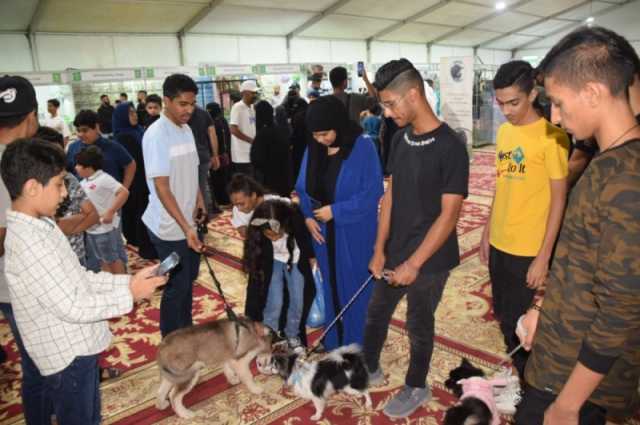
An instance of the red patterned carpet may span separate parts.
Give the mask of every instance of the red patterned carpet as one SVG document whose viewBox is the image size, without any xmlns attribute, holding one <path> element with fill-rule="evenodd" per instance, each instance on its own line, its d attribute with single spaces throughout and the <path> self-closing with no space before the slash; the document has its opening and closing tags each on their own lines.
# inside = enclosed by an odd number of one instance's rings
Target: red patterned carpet
<svg viewBox="0 0 640 425">
<path fill-rule="evenodd" d="M 167 424 L 307 424 L 314 410 L 310 403 L 300 400 L 284 388 L 280 379 L 256 374 L 256 380 L 266 389 L 261 396 L 252 395 L 242 386 L 229 386 L 219 367 L 208 369 L 201 382 L 185 399 L 185 404 L 200 412 L 199 418 L 187 421 L 177 418 L 170 409 L 159 411 L 153 405 L 159 378 L 154 359 L 160 336 L 157 325 L 160 296 L 159 292 L 151 301 L 140 305 L 128 315 L 110 323 L 115 337 L 112 347 L 103 355 L 102 364 L 116 366 L 125 371 L 123 375 L 102 385 L 103 419 L 106 424 L 130 425 Z M 428 379 L 433 391 L 433 398 L 409 418 L 394 423 L 415 424 L 441 424 L 445 409 L 455 400 L 442 386 L 449 370 L 457 366 L 463 356 L 491 374 L 503 358 L 504 346 L 490 308 L 490 285 L 486 268 L 480 265 L 477 253 L 483 224 L 488 214 L 494 182 L 493 152 L 489 149 L 476 151 L 471 170 L 471 194 L 465 203 L 458 227 L 462 264 L 452 272 L 441 304 L 437 312 L 436 343 Z M 401 302 L 396 312 L 382 356 L 382 365 L 386 378 L 384 384 L 372 389 L 373 410 L 366 410 L 362 401 L 338 394 L 330 399 L 321 424 L 385 424 L 393 423 L 382 414 L 382 407 L 402 384 L 407 366 L 409 345 L 403 326 L 407 303 Z M 230 225 L 228 211 L 212 223 L 207 237 L 208 251 L 217 275 L 224 285 L 225 293 L 237 312 L 242 312 L 246 279 L 240 269 L 239 259 L 242 253 L 242 242 Z M 9 352 L 10 360 L 0 367 L 0 424 L 23 424 L 19 395 L 20 374 L 15 345 L 5 321 L 0 321 L 0 344 Z M 203 265 L 194 290 L 194 317 L 197 322 L 212 320 L 223 314 L 222 304 Z M 132 250 L 131 267 L 135 270 L 143 264 Z M 320 333 L 312 331 L 312 338 Z"/>
</svg>

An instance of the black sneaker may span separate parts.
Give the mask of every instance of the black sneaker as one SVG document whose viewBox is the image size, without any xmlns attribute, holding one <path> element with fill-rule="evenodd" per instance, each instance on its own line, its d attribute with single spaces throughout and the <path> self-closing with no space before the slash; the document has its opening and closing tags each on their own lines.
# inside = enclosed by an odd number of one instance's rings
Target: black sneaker
<svg viewBox="0 0 640 425">
<path fill-rule="evenodd" d="M 0 364 L 4 363 L 7 359 L 8 357 L 6 353 L 2 347 L 0 347 Z"/>
</svg>

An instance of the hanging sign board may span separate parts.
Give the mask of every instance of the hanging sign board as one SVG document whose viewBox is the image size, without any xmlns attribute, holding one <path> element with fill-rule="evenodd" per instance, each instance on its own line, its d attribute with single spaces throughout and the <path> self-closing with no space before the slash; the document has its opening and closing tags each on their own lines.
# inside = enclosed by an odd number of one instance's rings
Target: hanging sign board
<svg viewBox="0 0 640 425">
<path fill-rule="evenodd" d="M 71 81 L 75 83 L 82 82 L 116 81 L 141 79 L 143 75 L 142 69 L 121 69 L 119 70 L 102 70 L 80 71 L 71 71 Z"/>
<path fill-rule="evenodd" d="M 253 74 L 253 67 L 249 65 L 215 65 L 215 75 L 221 76 L 222 75 L 244 75 Z"/>
<path fill-rule="evenodd" d="M 276 64 L 272 65 L 257 65 L 254 69 L 256 74 L 293 74 L 297 73 L 304 72 L 304 67 L 300 65 L 296 64 Z"/>
<path fill-rule="evenodd" d="M 180 66 L 182 67 L 174 67 L 152 68 L 145 68 L 145 77 L 148 79 L 158 79 L 163 80 L 167 77 L 174 74 L 184 74 L 189 76 L 193 78 L 200 76 L 198 67 Z"/>
<path fill-rule="evenodd" d="M 67 81 L 67 75 L 63 72 L 52 72 L 50 73 L 36 73 L 24 74 L 23 76 L 27 79 L 34 85 L 50 85 L 65 84 Z"/>
</svg>

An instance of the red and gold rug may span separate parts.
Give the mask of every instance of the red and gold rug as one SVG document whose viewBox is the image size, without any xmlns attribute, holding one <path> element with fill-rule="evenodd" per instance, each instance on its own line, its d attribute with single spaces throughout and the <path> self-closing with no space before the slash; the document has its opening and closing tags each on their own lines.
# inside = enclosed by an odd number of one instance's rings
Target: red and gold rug
<svg viewBox="0 0 640 425">
<path fill-rule="evenodd" d="M 112 346 L 102 357 L 103 365 L 116 366 L 125 371 L 121 377 L 102 384 L 103 420 L 105 424 L 131 425 L 170 424 L 307 424 L 314 410 L 311 404 L 296 397 L 284 388 L 279 377 L 256 375 L 256 380 L 266 389 L 262 395 L 253 395 L 242 386 L 229 386 L 218 367 L 207 370 L 199 385 L 186 397 L 185 404 L 200 412 L 200 417 L 187 421 L 177 418 L 170 409 L 159 411 L 154 405 L 159 376 L 154 361 L 156 348 L 160 340 L 158 321 L 160 294 L 140 305 L 127 316 L 110 322 L 115 337 Z M 476 151 L 471 170 L 470 195 L 464 205 L 458 229 L 462 262 L 452 273 L 437 313 L 435 348 L 428 379 L 433 391 L 433 398 L 409 418 L 394 423 L 413 424 L 440 424 L 447 407 L 454 402 L 454 398 L 442 385 L 448 374 L 465 357 L 491 374 L 504 357 L 504 345 L 491 311 L 491 294 L 487 268 L 481 265 L 477 254 L 483 225 L 488 215 L 494 183 L 493 153 L 490 148 Z M 388 424 L 392 422 L 381 413 L 384 405 L 403 384 L 408 361 L 409 346 L 404 327 L 406 303 L 402 301 L 396 312 L 382 356 L 382 367 L 385 373 L 385 384 L 372 389 L 373 410 L 365 409 L 362 401 L 338 394 L 330 399 L 321 424 Z M 241 271 L 242 241 L 230 225 L 230 213 L 226 212 L 211 223 L 207 240 L 214 269 L 224 286 L 225 294 L 237 312 L 243 311 L 246 277 Z M 0 320 L 0 344 L 9 352 L 10 360 L 0 366 L 0 424 L 23 424 L 19 395 L 20 369 L 15 346 L 6 322 Z M 199 322 L 215 319 L 224 313 L 221 301 L 215 290 L 204 265 L 194 288 L 194 319 Z M 131 267 L 135 270 L 144 264 L 131 250 Z M 312 330 L 312 338 L 320 333 Z"/>
</svg>

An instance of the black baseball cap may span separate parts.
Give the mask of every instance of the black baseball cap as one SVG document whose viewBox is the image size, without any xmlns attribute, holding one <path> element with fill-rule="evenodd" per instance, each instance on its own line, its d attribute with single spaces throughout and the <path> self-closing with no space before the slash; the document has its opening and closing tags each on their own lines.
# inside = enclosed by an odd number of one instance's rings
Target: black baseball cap
<svg viewBox="0 0 640 425">
<path fill-rule="evenodd" d="M 32 84 L 26 79 L 22 77 L 6 75 L 0 78 L 0 118 L 9 118 L 27 114 L 37 109 L 37 102 L 35 90 Z"/>
</svg>

